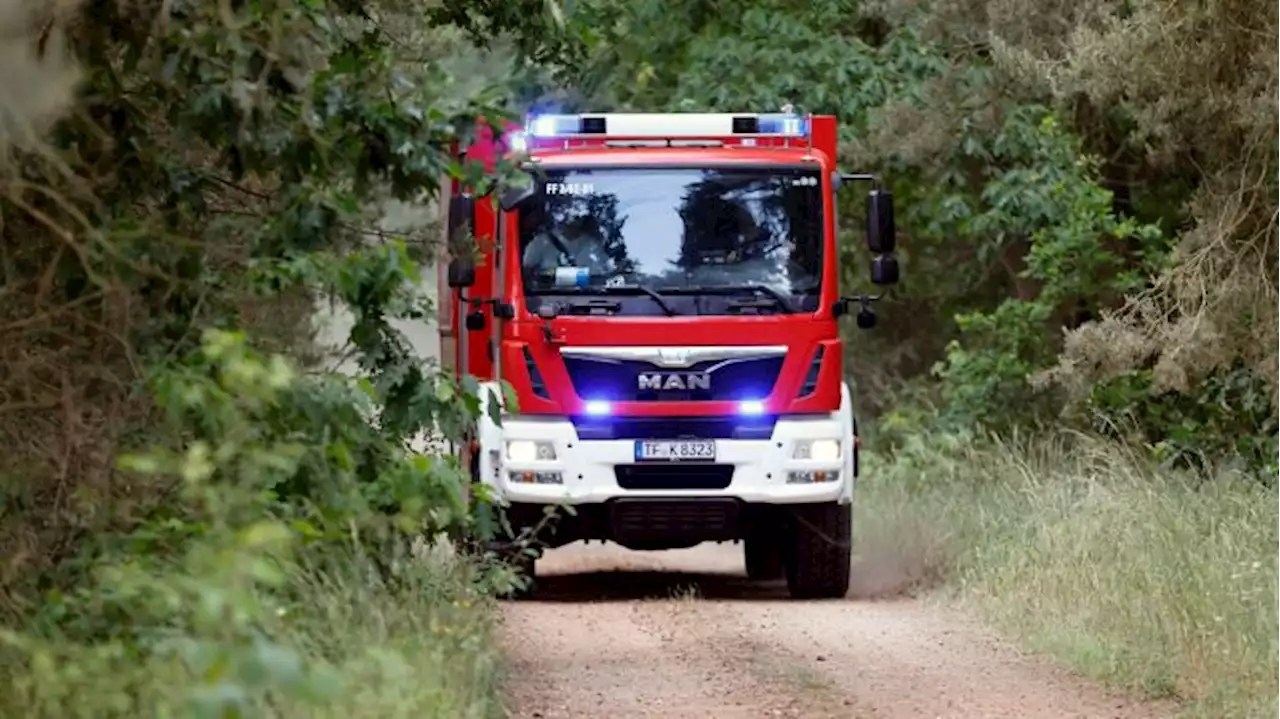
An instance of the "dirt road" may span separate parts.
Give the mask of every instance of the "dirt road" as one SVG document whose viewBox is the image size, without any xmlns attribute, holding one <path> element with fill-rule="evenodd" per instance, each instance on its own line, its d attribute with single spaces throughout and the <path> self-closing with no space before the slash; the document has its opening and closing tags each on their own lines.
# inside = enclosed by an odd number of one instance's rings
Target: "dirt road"
<svg viewBox="0 0 1280 719">
<path fill-rule="evenodd" d="M 550 719 L 751 719 L 768 717 L 914 719 L 1120 719 L 1171 717 L 1173 708 L 1110 695 L 1039 659 L 1025 656 L 974 624 L 912 600 L 801 602 L 787 600 L 782 585 L 751 583 L 744 578 L 740 546 L 708 545 L 689 550 L 657 553 L 633 553 L 611 545 L 572 545 L 549 553 L 539 563 L 539 594 L 537 600 L 504 604 L 501 633 L 509 663 L 508 702 L 511 717 Z"/>
</svg>

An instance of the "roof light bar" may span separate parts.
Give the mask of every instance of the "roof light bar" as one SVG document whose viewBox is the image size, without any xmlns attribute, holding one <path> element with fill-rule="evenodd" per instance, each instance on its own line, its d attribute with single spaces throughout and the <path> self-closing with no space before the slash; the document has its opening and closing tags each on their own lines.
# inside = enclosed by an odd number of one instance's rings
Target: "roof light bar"
<svg viewBox="0 0 1280 719">
<path fill-rule="evenodd" d="M 650 137 L 654 138 L 756 136 L 807 137 L 809 130 L 807 118 L 792 114 L 675 113 L 667 114 L 617 113 L 589 115 L 543 115 L 530 117 L 526 123 L 528 135 L 538 138 L 569 137 L 597 135 L 638 138 Z"/>
</svg>

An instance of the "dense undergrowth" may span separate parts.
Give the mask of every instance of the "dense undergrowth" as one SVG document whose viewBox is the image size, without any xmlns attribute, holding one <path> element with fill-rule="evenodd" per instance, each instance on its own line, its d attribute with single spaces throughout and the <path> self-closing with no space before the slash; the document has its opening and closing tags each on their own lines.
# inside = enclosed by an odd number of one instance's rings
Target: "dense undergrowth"
<svg viewBox="0 0 1280 719">
<path fill-rule="evenodd" d="M 425 432 L 458 439 L 473 426 L 480 403 L 475 382 L 446 377 L 415 351 L 396 323 L 422 321 L 432 311 L 418 269 L 437 250 L 430 222 L 388 230 L 381 218 L 390 200 L 430 209 L 443 181 L 492 182 L 450 151 L 484 117 L 502 116 L 501 93 L 474 75 L 457 81 L 452 73 L 486 66 L 455 28 L 425 23 L 432 3 L 3 1 L 0 8 L 0 270 L 0 617 L 0 714 L 7 716 L 494 716 L 495 657 L 488 639 L 489 597 L 513 581 L 510 571 L 470 552 L 444 552 L 459 539 L 493 532 L 482 497 L 466 497 L 470 478 L 455 456 L 412 451 Z M 348 373 L 331 372 L 326 350 L 314 344 L 309 319 L 315 302 L 328 299 L 347 307 L 353 320 L 340 348 Z M 435 553 L 413 558 L 427 537 Z"/>
<path fill-rule="evenodd" d="M 303 375 L 283 357 L 256 353 L 239 334 L 212 331 L 181 367 L 153 378 L 155 398 L 184 444 L 123 455 L 119 478 L 164 498 L 118 529 L 87 536 L 46 582 L 52 586 L 23 612 L 23 624 L 0 631 L 0 675 L 11 689 L 0 700 L 4 716 L 401 716 L 488 717 L 496 714 L 496 658 L 488 639 L 490 594 L 515 580 L 507 568 L 456 552 L 448 536 L 466 528 L 474 516 L 462 493 L 465 478 L 453 457 L 426 457 L 394 443 L 368 421 L 375 395 L 372 384 L 333 374 Z M 440 383 L 436 395 L 466 397 L 464 390 Z"/>
</svg>

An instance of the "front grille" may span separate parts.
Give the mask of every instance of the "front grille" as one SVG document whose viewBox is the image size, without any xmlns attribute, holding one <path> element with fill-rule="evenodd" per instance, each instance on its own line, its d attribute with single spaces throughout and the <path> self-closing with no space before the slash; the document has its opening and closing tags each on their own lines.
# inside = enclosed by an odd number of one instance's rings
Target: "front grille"
<svg viewBox="0 0 1280 719">
<path fill-rule="evenodd" d="M 718 439 L 767 440 L 771 438 L 777 418 L 772 416 L 752 417 L 614 417 L 608 418 L 574 417 L 573 421 L 580 440 L 668 439 Z"/>
<path fill-rule="evenodd" d="M 691 539 L 702 541 L 721 541 L 733 539 L 737 536 L 741 503 L 734 499 L 704 498 L 676 499 L 641 499 L 623 498 L 610 501 L 610 520 L 613 535 L 619 543 L 654 541 L 670 542 Z"/>
<path fill-rule="evenodd" d="M 678 370 L 663 369 L 644 361 L 582 356 L 565 356 L 563 361 L 576 393 L 583 398 L 612 398 L 636 401 L 730 401 L 746 399 L 759 399 L 770 395 L 780 373 L 785 357 L 773 356 L 703 362 Z M 669 377 L 677 376 L 675 384 L 706 372 L 710 380 L 710 388 L 682 388 L 671 384 Z M 641 375 L 661 381 L 663 389 L 641 388 Z"/>
<path fill-rule="evenodd" d="M 675 464 L 671 465 L 619 465 L 615 467 L 615 477 L 620 488 L 628 490 L 718 490 L 728 488 L 731 484 L 734 472 L 734 466 L 725 464 Z"/>
</svg>

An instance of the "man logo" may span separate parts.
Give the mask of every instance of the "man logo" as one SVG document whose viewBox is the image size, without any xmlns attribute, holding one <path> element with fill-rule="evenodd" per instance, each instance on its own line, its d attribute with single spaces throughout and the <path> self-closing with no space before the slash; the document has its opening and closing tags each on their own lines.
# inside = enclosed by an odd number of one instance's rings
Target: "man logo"
<svg viewBox="0 0 1280 719">
<path fill-rule="evenodd" d="M 691 372 L 689 373 L 641 373 L 638 377 L 638 388 L 642 390 L 659 391 L 682 390 L 710 390 L 711 384 L 710 374 L 703 372 Z"/>
</svg>

